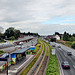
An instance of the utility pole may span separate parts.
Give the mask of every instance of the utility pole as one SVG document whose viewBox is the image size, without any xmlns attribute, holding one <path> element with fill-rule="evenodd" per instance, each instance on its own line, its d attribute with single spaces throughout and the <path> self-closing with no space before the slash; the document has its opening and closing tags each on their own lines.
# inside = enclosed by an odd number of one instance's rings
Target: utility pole
<svg viewBox="0 0 75 75">
<path fill-rule="evenodd" d="M 8 75 L 8 57 L 7 59 L 7 75 Z"/>
</svg>

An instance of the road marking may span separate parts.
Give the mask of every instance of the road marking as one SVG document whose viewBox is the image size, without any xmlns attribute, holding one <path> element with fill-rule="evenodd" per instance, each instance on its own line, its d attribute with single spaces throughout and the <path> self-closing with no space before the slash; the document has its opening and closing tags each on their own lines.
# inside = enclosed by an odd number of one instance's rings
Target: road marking
<svg viewBox="0 0 75 75">
<path fill-rule="evenodd" d="M 75 68 L 75 65 L 72 66 Z"/>
<path fill-rule="evenodd" d="M 68 57 L 66 56 L 68 55 L 64 54 L 65 57 Z"/>
</svg>

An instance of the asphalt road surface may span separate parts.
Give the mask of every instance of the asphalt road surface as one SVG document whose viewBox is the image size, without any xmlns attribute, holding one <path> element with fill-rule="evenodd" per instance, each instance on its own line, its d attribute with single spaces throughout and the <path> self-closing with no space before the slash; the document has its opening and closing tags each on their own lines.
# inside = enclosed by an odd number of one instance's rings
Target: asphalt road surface
<svg viewBox="0 0 75 75">
<path fill-rule="evenodd" d="M 31 46 L 32 45 L 32 41 L 34 46 L 37 42 L 37 38 L 34 39 L 28 42 L 23 44 L 24 47 L 26 48 Z M 19 48 L 21 46 L 19 45 L 11 47 L 1 49 L 1 50 L 6 51 L 12 50 L 12 51 L 16 49 L 14 48 Z"/>
<path fill-rule="evenodd" d="M 62 71 L 63 71 L 63 75 L 75 75 L 75 50 L 68 47 L 60 44 L 54 43 L 51 42 L 51 45 L 53 45 L 54 44 L 55 45 L 55 47 L 53 47 L 56 50 L 56 53 L 57 53 L 60 63 L 62 63 L 63 61 L 68 61 L 70 65 L 70 69 L 64 69 L 62 68 Z M 69 56 L 67 54 L 68 51 L 72 52 L 72 56 Z M 61 46 L 61 48 L 58 48 L 58 45 L 60 45 Z M 62 67 L 62 66 L 61 67 Z"/>
</svg>

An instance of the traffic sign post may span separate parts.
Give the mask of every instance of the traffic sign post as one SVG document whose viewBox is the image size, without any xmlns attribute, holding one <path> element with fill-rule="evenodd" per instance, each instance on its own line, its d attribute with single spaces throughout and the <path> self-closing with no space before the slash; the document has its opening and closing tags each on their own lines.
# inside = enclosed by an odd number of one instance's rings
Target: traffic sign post
<svg viewBox="0 0 75 75">
<path fill-rule="evenodd" d="M 31 46 L 30 49 L 31 50 L 35 50 L 35 46 Z"/>
<path fill-rule="evenodd" d="M 52 55 L 55 55 L 55 49 L 52 49 Z"/>
<path fill-rule="evenodd" d="M 7 59 L 7 75 L 8 75 L 8 57 Z"/>
</svg>

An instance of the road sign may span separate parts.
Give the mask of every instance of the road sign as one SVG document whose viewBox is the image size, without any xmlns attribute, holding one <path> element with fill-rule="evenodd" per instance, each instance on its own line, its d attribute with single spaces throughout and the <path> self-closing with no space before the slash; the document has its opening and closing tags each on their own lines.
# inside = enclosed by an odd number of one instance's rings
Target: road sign
<svg viewBox="0 0 75 75">
<path fill-rule="evenodd" d="M 52 55 L 55 55 L 55 49 L 52 49 Z"/>
<path fill-rule="evenodd" d="M 0 61 L 7 61 L 7 58 L 0 58 Z"/>
</svg>

